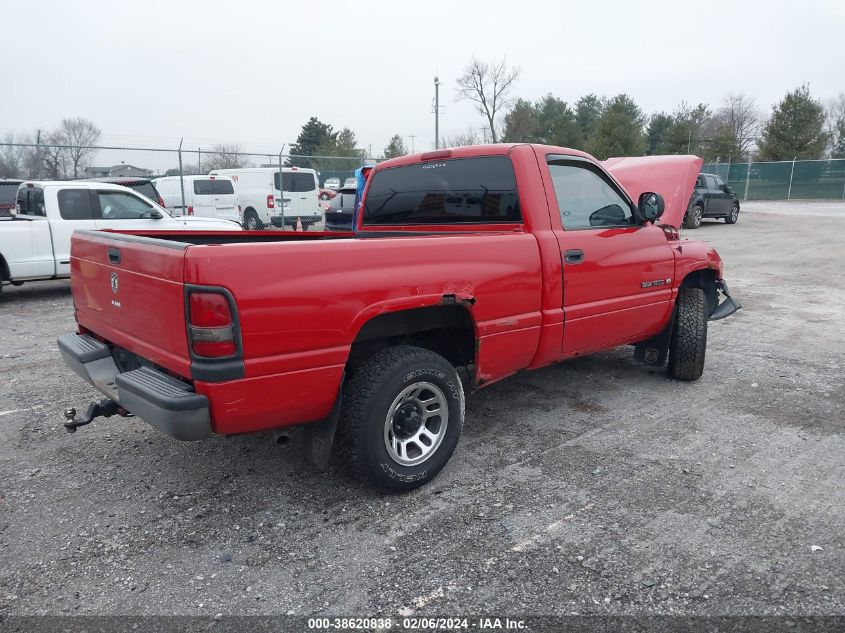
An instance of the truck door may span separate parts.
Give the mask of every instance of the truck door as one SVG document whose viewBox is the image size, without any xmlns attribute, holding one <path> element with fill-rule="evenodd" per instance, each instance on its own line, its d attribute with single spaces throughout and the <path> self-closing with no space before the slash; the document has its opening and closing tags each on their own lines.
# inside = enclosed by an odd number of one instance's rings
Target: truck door
<svg viewBox="0 0 845 633">
<path fill-rule="evenodd" d="M 671 304 L 674 255 L 662 230 L 652 225 L 637 225 L 633 213 L 633 204 L 628 197 L 603 170 L 589 160 L 573 157 L 549 157 L 547 162 L 554 190 L 548 193 L 553 227 L 562 253 L 564 331 L 562 351 L 566 356 L 646 339 L 659 331 L 666 321 Z"/>
<path fill-rule="evenodd" d="M 92 230 L 96 228 L 89 188 L 62 188 L 58 190 L 50 187 L 45 193 L 47 201 L 48 216 L 56 265 L 56 276 L 68 276 L 70 272 L 70 250 L 72 233 L 77 230 Z"/>
<path fill-rule="evenodd" d="M 150 230 L 172 228 L 173 223 L 170 217 L 166 215 L 162 218 L 157 208 L 153 206 L 138 196 L 126 191 L 104 190 L 90 191 L 96 229 Z"/>
<path fill-rule="evenodd" d="M 723 179 L 718 176 L 714 176 L 713 179 L 714 183 L 714 187 L 711 192 L 711 199 L 717 206 L 719 215 L 726 215 L 732 210 L 732 197 L 727 191 L 727 186 Z"/>
</svg>

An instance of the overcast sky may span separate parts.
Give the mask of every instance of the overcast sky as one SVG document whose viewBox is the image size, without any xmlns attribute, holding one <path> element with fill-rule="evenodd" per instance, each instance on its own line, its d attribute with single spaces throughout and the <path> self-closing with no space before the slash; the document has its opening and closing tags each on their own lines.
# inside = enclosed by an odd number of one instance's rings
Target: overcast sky
<svg viewBox="0 0 845 633">
<path fill-rule="evenodd" d="M 96 122 L 109 142 L 173 146 L 184 136 L 186 147 L 228 141 L 265 152 L 295 140 L 302 124 L 311 116 L 355 132 L 362 148 L 378 153 L 396 132 L 419 150 L 433 147 L 433 76 L 441 78 L 441 135 L 460 133 L 484 123 L 468 103 L 454 103 L 454 82 L 473 55 L 486 60 L 503 56 L 523 71 L 513 94 L 533 100 L 549 92 L 571 103 L 590 91 L 604 96 L 628 92 L 646 112 L 672 109 L 682 100 L 718 105 L 725 93 L 743 91 L 755 97 L 765 112 L 788 90 L 808 81 L 813 95 L 825 100 L 845 90 L 845 0 L 653 2 L 637 1 L 438 1 L 251 1 L 223 2 L 178 0 L 132 3 L 71 1 L 1 0 L 4 60 L 0 68 L 0 134 L 55 127 L 64 116 L 83 116 Z"/>
</svg>

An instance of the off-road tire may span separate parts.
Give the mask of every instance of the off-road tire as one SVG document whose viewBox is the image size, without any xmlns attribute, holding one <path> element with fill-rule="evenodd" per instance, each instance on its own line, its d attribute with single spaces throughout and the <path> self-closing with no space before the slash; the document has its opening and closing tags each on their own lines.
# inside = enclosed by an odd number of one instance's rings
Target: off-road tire
<svg viewBox="0 0 845 633">
<path fill-rule="evenodd" d="M 404 492 L 414 489 L 432 480 L 448 462 L 460 437 L 464 416 L 464 395 L 461 381 L 454 367 L 443 357 L 429 350 L 409 345 L 400 345 L 377 351 L 352 370 L 343 387 L 343 401 L 335 445 L 338 452 L 357 476 L 368 479 L 378 487 Z M 442 441 L 430 456 L 420 464 L 409 466 L 399 464 L 390 456 L 385 444 L 385 427 L 387 415 L 394 400 L 404 389 L 421 380 L 430 383 L 441 389 L 448 405 L 447 426 Z"/>
<path fill-rule="evenodd" d="M 262 230 L 264 226 L 257 213 L 254 209 L 248 208 L 244 213 L 244 221 L 243 225 L 245 230 Z M 254 228 L 250 226 L 250 220 L 254 221 Z"/>
<path fill-rule="evenodd" d="M 731 211 L 725 218 L 726 224 L 734 224 L 737 222 L 740 210 L 739 209 L 739 205 L 735 202 Z"/>
<path fill-rule="evenodd" d="M 703 219 L 703 206 L 696 204 L 689 212 L 683 223 L 684 228 L 691 229 L 696 229 L 700 227 Z"/>
<path fill-rule="evenodd" d="M 686 287 L 680 289 L 676 305 L 676 310 L 669 351 L 668 372 L 672 378 L 687 381 L 694 381 L 701 377 L 704 368 L 707 334 L 707 299 L 704 291 L 699 288 Z"/>
</svg>

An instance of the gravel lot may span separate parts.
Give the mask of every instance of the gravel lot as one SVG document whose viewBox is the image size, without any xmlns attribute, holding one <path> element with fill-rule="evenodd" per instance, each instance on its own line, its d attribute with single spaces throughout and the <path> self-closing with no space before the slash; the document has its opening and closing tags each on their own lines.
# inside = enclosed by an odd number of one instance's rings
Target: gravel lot
<svg viewBox="0 0 845 633">
<path fill-rule="evenodd" d="M 686 236 L 713 242 L 726 261 L 727 279 L 746 307 L 731 319 L 711 324 L 705 376 L 689 385 L 634 364 L 629 347 L 511 378 L 468 397 L 466 428 L 452 461 L 433 484 L 405 496 L 385 495 L 348 479 L 342 467 L 314 474 L 294 446 L 281 449 L 265 434 L 180 444 L 135 420 L 100 420 L 70 436 L 61 427 L 63 409 L 99 397 L 60 362 L 55 337 L 73 329 L 71 298 L 67 282 L 36 283 L 4 290 L 0 305 L 0 614 L 329 614 L 333 615 L 466 614 L 743 614 L 842 615 L 845 611 L 843 528 L 845 524 L 845 453 L 842 434 L 845 404 L 845 205 L 820 213 L 800 203 L 783 205 L 748 204 L 735 227 L 711 220 Z"/>
</svg>

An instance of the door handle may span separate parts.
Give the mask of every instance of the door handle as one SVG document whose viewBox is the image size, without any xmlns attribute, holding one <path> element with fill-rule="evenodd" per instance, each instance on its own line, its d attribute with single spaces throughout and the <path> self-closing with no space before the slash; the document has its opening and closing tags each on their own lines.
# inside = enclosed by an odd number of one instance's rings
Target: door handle
<svg viewBox="0 0 845 633">
<path fill-rule="evenodd" d="M 564 255 L 564 259 L 566 263 L 571 264 L 578 264 L 584 262 L 584 255 L 583 250 L 579 249 L 573 249 L 565 251 Z"/>
<path fill-rule="evenodd" d="M 111 264 L 121 264 L 121 253 L 119 249 L 114 247 L 108 247 L 108 254 L 109 260 Z"/>
</svg>

